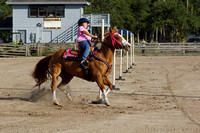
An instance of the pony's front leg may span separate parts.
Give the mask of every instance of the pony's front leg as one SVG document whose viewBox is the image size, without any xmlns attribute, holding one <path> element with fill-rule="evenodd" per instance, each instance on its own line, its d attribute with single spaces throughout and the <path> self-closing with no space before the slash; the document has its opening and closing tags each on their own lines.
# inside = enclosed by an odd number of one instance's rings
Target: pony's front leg
<svg viewBox="0 0 200 133">
<path fill-rule="evenodd" d="M 104 77 L 103 81 L 104 85 L 107 85 L 108 87 L 106 90 L 106 95 L 108 95 L 108 94 L 112 88 L 112 85 L 107 76 L 105 77 Z M 99 90 L 99 97 L 96 99 L 101 102 L 102 100 L 102 92 L 103 91 Z"/>
<path fill-rule="evenodd" d="M 102 92 L 102 95 L 105 102 L 105 105 L 110 106 L 110 104 L 108 100 L 106 91 L 103 80 L 102 78 L 98 78 L 99 80 L 98 79 L 97 83 L 99 87 Z"/>
<path fill-rule="evenodd" d="M 106 85 L 110 88 L 107 88 L 106 93 L 107 96 L 108 94 L 110 91 L 111 89 L 112 91 L 112 85 L 107 76 L 103 79 L 104 85 Z"/>
</svg>

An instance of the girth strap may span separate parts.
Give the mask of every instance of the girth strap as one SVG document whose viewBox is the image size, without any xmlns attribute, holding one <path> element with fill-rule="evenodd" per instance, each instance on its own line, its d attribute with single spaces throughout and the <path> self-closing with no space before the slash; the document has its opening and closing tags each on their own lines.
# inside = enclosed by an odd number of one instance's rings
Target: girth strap
<svg viewBox="0 0 200 133">
<path fill-rule="evenodd" d="M 93 58 L 95 58 L 100 61 L 101 61 L 106 64 L 108 68 L 104 76 L 105 77 L 109 70 L 112 69 L 112 66 L 111 66 L 104 60 L 100 58 L 95 55 L 91 55 L 95 57 Z"/>
</svg>

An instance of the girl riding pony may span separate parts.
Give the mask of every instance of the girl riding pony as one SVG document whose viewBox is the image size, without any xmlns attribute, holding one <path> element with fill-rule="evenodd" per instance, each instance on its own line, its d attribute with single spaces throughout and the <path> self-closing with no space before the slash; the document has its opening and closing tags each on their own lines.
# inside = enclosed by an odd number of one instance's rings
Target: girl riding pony
<svg viewBox="0 0 200 133">
<path fill-rule="evenodd" d="M 91 23 L 87 20 L 89 19 L 84 18 L 80 18 L 78 21 L 78 26 L 79 26 L 77 35 L 78 37 L 77 41 L 79 45 L 79 48 L 83 51 L 83 55 L 82 55 L 80 67 L 83 69 L 83 72 L 87 69 L 85 65 L 84 65 L 86 61 L 87 56 L 88 57 L 90 50 L 91 42 L 91 38 L 98 38 L 98 37 L 89 33 L 87 29 L 88 25 L 88 23 Z"/>
</svg>

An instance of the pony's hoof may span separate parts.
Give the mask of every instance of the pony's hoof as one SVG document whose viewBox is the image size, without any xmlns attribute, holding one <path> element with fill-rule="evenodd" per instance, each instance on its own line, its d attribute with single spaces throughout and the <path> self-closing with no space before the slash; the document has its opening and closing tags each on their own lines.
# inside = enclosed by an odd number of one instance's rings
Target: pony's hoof
<svg viewBox="0 0 200 133">
<path fill-rule="evenodd" d="M 53 104 L 59 107 L 60 107 L 62 106 L 58 103 L 60 102 L 54 101 Z"/>
<path fill-rule="evenodd" d="M 95 101 L 92 101 L 93 104 L 103 104 L 104 103 L 102 99 L 99 99 Z"/>
<path fill-rule="evenodd" d="M 106 100 L 105 105 L 110 106 L 110 103 L 107 101 Z"/>
<path fill-rule="evenodd" d="M 66 96 L 69 101 L 72 101 L 72 98 L 69 93 L 66 95 Z"/>
</svg>

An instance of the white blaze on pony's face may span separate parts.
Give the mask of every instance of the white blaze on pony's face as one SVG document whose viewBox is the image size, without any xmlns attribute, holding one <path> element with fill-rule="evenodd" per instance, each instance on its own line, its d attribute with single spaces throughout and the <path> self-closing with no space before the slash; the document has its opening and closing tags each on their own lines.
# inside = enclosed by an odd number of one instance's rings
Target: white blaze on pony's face
<svg viewBox="0 0 200 133">
<path fill-rule="evenodd" d="M 131 43 L 126 42 L 128 41 L 124 39 L 124 37 L 119 34 L 119 35 L 122 39 L 122 44 L 125 48 L 126 51 L 130 50 L 131 45 L 129 44 Z"/>
<path fill-rule="evenodd" d="M 122 48 L 126 50 L 126 51 L 130 50 L 131 45 L 122 37 L 124 36 L 121 36 L 118 32 L 118 30 L 116 26 L 112 29 L 110 29 L 110 32 L 106 32 L 104 35 L 106 39 L 108 37 L 110 37 L 112 46 L 117 49 L 122 49 Z M 104 43 L 105 41 L 105 40 L 104 38 Z"/>
</svg>

